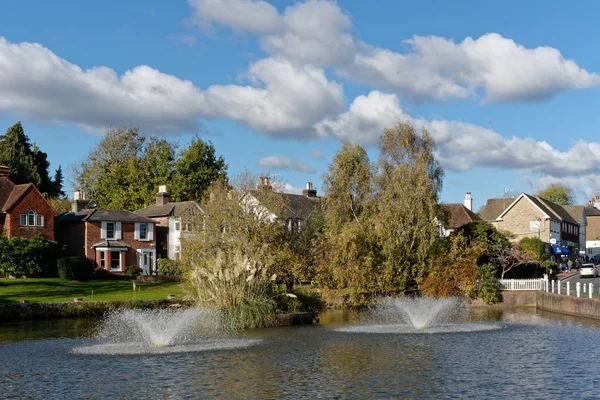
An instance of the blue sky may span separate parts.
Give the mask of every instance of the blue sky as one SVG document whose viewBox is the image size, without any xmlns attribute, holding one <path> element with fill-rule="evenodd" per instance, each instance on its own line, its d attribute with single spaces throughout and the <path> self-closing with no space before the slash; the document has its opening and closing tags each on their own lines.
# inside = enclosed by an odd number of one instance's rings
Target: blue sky
<svg viewBox="0 0 600 400">
<path fill-rule="evenodd" d="M 500 197 L 505 189 L 532 192 L 558 181 L 575 188 L 579 203 L 600 192 L 600 144 L 596 137 L 599 121 L 600 54 L 593 49 L 600 30 L 595 20 L 600 5 L 593 1 L 567 2 L 395 1 L 306 1 L 192 0 L 128 2 L 32 1 L 12 2 L 0 5 L 0 130 L 22 120 L 27 135 L 49 154 L 52 169 L 62 164 L 63 169 L 82 159 L 100 139 L 106 126 L 139 125 L 144 133 L 170 136 L 185 146 L 195 133 L 212 142 L 228 163 L 233 174 L 244 169 L 281 175 L 295 192 L 310 180 L 320 189 L 321 176 L 344 139 L 369 145 L 374 159 L 376 137 L 397 118 L 428 129 L 438 143 L 438 157 L 446 171 L 442 202 L 461 202 L 466 191 L 472 191 L 476 210 L 490 197 Z"/>
</svg>

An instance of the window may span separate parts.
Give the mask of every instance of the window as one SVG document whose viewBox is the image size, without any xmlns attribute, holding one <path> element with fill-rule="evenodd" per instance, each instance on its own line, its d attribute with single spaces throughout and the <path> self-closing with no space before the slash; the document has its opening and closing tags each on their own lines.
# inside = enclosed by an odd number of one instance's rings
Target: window
<svg viewBox="0 0 600 400">
<path fill-rule="evenodd" d="M 175 246 L 175 253 L 174 255 L 175 259 L 179 260 L 181 257 L 181 249 L 179 245 L 177 246 Z"/>
<path fill-rule="evenodd" d="M 44 216 L 40 214 L 36 214 L 34 210 L 30 210 L 27 214 L 21 214 L 20 217 L 20 226 L 37 227 L 43 227 L 44 225 Z"/>
<path fill-rule="evenodd" d="M 540 222 L 542 221 L 537 220 L 533 220 L 531 221 L 530 222 L 530 231 L 534 232 L 538 232 L 540 229 Z"/>
<path fill-rule="evenodd" d="M 106 225 L 106 239 L 115 239 L 115 223 L 113 222 L 107 222 Z"/>
<path fill-rule="evenodd" d="M 121 269 L 120 262 L 121 261 L 120 252 L 116 251 L 110 251 L 110 262 L 111 270 L 115 270 L 115 269 L 119 270 Z"/>
<path fill-rule="evenodd" d="M 100 251 L 100 267 L 103 269 L 105 269 L 106 264 L 105 255 L 105 251 Z"/>
<path fill-rule="evenodd" d="M 139 239 L 142 240 L 147 240 L 148 238 L 148 224 L 146 223 L 140 223 L 139 226 Z"/>
<path fill-rule="evenodd" d="M 175 222 L 175 231 L 179 231 L 180 229 L 180 222 Z"/>
</svg>

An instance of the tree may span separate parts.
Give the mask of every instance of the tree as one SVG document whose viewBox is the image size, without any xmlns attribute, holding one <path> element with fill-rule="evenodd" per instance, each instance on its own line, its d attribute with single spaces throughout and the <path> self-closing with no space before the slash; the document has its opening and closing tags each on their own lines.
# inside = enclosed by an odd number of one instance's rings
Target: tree
<svg viewBox="0 0 600 400">
<path fill-rule="evenodd" d="M 116 129 L 109 129 L 104 137 L 95 148 L 91 150 L 86 159 L 72 168 L 76 186 L 86 192 L 90 198 L 94 199 L 99 207 L 110 209 L 123 209 L 132 211 L 148 205 L 154 198 L 158 186 L 169 182 L 172 176 L 175 157 L 176 145 L 164 139 L 148 138 L 141 135 L 138 128 L 121 127 Z"/>
<path fill-rule="evenodd" d="M 215 148 L 211 142 L 205 142 L 200 138 L 196 136 L 192 140 L 189 146 L 181 152 L 174 166 L 175 170 L 173 179 L 172 190 L 172 195 L 174 200 L 181 201 L 195 200 L 200 201 L 202 195 L 210 186 L 214 182 L 227 179 L 227 170 L 228 166 L 225 162 L 222 156 L 217 157 Z"/>
<path fill-rule="evenodd" d="M 395 288 L 403 291 L 424 275 L 426 259 L 431 255 L 432 244 L 437 240 L 437 228 L 433 221 L 440 218 L 441 210 L 437 203 L 442 186 L 443 170 L 434 157 L 435 142 L 425 129 L 418 133 L 410 123 L 399 122 L 392 128 L 386 130 L 379 140 L 380 153 L 376 180 L 377 202 L 377 210 L 375 216 L 375 226 L 382 252 L 384 270 L 393 280 Z"/>
<path fill-rule="evenodd" d="M 44 272 L 50 276 L 56 277 L 56 260 L 61 248 L 57 242 L 49 240 L 37 234 L 31 238 L 13 237 L 9 238 L 3 234 L 0 237 L 0 271 L 16 277 L 29 276 L 37 275 Z"/>
<path fill-rule="evenodd" d="M 58 169 L 55 171 L 54 180 L 53 178 L 54 190 L 54 195 L 53 197 L 61 198 L 65 197 L 65 193 L 63 190 L 63 182 L 64 180 L 61 166 L 59 165 Z"/>
<path fill-rule="evenodd" d="M 560 205 L 570 205 L 574 204 L 573 190 L 569 187 L 559 184 L 552 184 L 543 190 L 537 192 L 540 197 Z"/>
</svg>

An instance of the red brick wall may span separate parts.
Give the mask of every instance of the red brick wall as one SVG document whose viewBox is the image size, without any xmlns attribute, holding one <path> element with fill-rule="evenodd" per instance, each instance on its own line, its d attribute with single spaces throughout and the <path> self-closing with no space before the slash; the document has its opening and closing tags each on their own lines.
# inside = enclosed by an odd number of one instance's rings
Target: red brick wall
<svg viewBox="0 0 600 400">
<path fill-rule="evenodd" d="M 155 237 L 157 246 L 157 258 L 160 254 L 160 256 L 166 258 L 168 254 L 168 236 L 169 232 L 168 221 L 168 217 L 154 217 L 150 219 L 153 219 L 157 224 L 155 228 Z"/>
<path fill-rule="evenodd" d="M 134 239 L 135 233 L 135 223 L 121 223 L 121 237 L 120 241 L 129 245 L 130 246 L 125 254 L 125 257 L 122 261 L 123 269 L 131 265 L 137 265 L 138 263 L 136 250 L 141 249 L 155 249 L 156 240 L 148 241 L 140 241 Z M 101 222 L 86 222 L 86 255 L 93 263 L 96 267 L 100 267 L 99 262 L 100 262 L 99 253 L 91 249 L 91 246 L 103 240 L 101 237 Z M 156 233 L 153 238 L 156 239 Z"/>
<path fill-rule="evenodd" d="M 85 241 L 85 224 L 80 222 L 74 223 L 61 223 L 59 222 L 56 227 L 56 240 L 61 244 L 66 245 L 66 256 L 86 256 Z"/>
<path fill-rule="evenodd" d="M 30 188 L 26 193 L 6 215 L 5 225 L 6 233 L 8 237 L 16 236 L 29 238 L 37 234 L 42 235 L 51 240 L 55 240 L 55 221 L 56 213 L 52 207 L 36 189 Z M 38 214 L 44 215 L 44 227 L 20 227 L 20 215 L 25 214 L 32 209 Z"/>
</svg>

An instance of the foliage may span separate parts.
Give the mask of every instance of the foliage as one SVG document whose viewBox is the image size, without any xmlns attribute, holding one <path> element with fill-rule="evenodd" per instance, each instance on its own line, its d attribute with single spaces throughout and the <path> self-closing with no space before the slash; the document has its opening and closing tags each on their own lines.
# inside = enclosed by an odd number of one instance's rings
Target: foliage
<svg viewBox="0 0 600 400">
<path fill-rule="evenodd" d="M 528 237 L 522 238 L 519 242 L 519 247 L 530 260 L 535 262 L 540 263 L 547 260 L 547 255 L 545 249 L 545 244 L 540 238 L 534 237 Z"/>
<path fill-rule="evenodd" d="M 573 189 L 569 187 L 559 184 L 551 184 L 546 188 L 542 190 L 537 193 L 540 197 L 560 205 L 570 205 L 574 204 L 574 200 Z"/>
<path fill-rule="evenodd" d="M 480 243 L 467 244 L 468 240 L 461 231 L 448 237 L 443 245 L 439 247 L 436 256 L 431 259 L 428 270 L 419 287 L 423 294 L 434 297 L 455 296 L 465 296 L 471 298 L 477 297 L 476 283 L 478 270 L 477 267 L 477 261 L 485 250 L 484 244 Z"/>
<path fill-rule="evenodd" d="M 434 157 L 435 144 L 426 130 L 417 133 L 410 124 L 399 122 L 392 128 L 386 130 L 379 140 L 380 154 L 377 164 L 371 164 L 365 149 L 357 144 L 345 143 L 334 159 L 323 179 L 326 193 L 322 202 L 325 225 L 322 236 L 316 241 L 316 252 L 317 282 L 328 289 L 348 289 L 351 303 L 360 304 L 377 295 L 390 295 L 416 289 L 416 282 L 424 277 L 427 259 L 431 256 L 437 237 L 437 227 L 431 222 L 442 215 L 437 200 L 442 183 L 443 171 Z"/>
<path fill-rule="evenodd" d="M 83 281 L 87 281 L 93 278 L 94 272 L 93 266 L 89 259 L 83 256 L 73 256 L 59 259 L 57 263 L 58 275 L 61 279 Z"/>
<path fill-rule="evenodd" d="M 36 235 L 31 238 L 13 237 L 9 238 L 3 234 L 0 238 L 0 271 L 16 277 L 33 276 L 40 274 L 51 276 L 56 274 L 54 267 L 56 260 L 56 256 L 60 253 L 61 248 L 57 242 L 49 240 L 40 235 Z"/>
<path fill-rule="evenodd" d="M 157 273 L 160 275 L 182 275 L 183 271 L 182 265 L 178 260 L 174 260 L 166 258 L 161 258 L 157 260 Z"/>
<path fill-rule="evenodd" d="M 143 269 L 136 265 L 129 265 L 131 266 L 127 266 L 125 270 L 125 276 L 130 278 L 135 277 L 141 274 Z"/>
<path fill-rule="evenodd" d="M 506 236 L 506 235 L 498 231 L 494 226 L 487 222 L 483 221 L 474 221 L 465 225 L 464 225 L 456 230 L 457 234 L 462 234 L 465 238 L 468 246 L 474 243 L 478 243 L 483 245 L 484 251 L 478 261 L 478 264 L 482 264 L 490 262 L 490 260 L 495 259 L 507 249 L 511 247 L 510 242 Z"/>
<path fill-rule="evenodd" d="M 51 206 L 53 207 L 57 214 L 61 214 L 66 213 L 71 211 L 72 207 L 71 203 L 68 199 L 64 198 L 63 199 L 55 198 L 51 198 L 48 200 Z"/>
<path fill-rule="evenodd" d="M 95 268 L 93 272 L 93 279 L 104 280 L 124 280 L 126 277 L 122 275 L 115 274 L 105 269 L 101 268 Z"/>
<path fill-rule="evenodd" d="M 99 207 L 110 209 L 136 210 L 153 202 L 158 186 L 168 182 L 173 201 L 194 200 L 215 180 L 226 177 L 227 166 L 222 157 L 216 157 L 214 146 L 196 137 L 187 149 L 177 156 L 177 144 L 164 139 L 142 136 L 137 128 L 122 127 L 115 129 L 110 129 L 96 147 L 92 149 L 84 161 L 72 167 L 76 185 L 96 201 Z"/>
<path fill-rule="evenodd" d="M 62 188 L 62 171 L 60 167 L 56 170 L 54 181 L 49 177 L 47 155 L 39 149 L 35 143 L 33 145 L 29 142 L 29 138 L 25 134 L 21 122 L 18 122 L 8 129 L 5 135 L 0 135 L 0 163 L 10 168 L 10 178 L 16 184 L 33 183 L 42 193 L 46 193 L 50 197 L 57 197 L 63 195 Z"/>
<path fill-rule="evenodd" d="M 496 276 L 496 266 L 492 264 L 483 264 L 477 267 L 477 275 L 479 283 L 478 297 L 482 299 L 488 304 L 494 304 L 499 302 L 502 300 L 501 287 L 500 283 Z"/>
<path fill-rule="evenodd" d="M 314 249 L 319 237 L 323 232 L 325 221 L 322 213 L 317 211 L 305 221 L 303 221 L 301 229 L 297 230 L 284 230 L 284 235 L 283 242 L 289 246 L 289 250 L 293 253 L 295 257 L 290 265 L 291 273 L 295 281 L 304 282 L 312 282 L 315 278 L 315 254 Z"/>
<path fill-rule="evenodd" d="M 201 200 L 203 193 L 210 187 L 213 182 L 227 180 L 227 170 L 228 166 L 225 162 L 222 156 L 217 157 L 215 148 L 211 142 L 205 142 L 197 136 L 192 139 L 189 147 L 182 151 L 175 163 L 175 170 L 172 182 L 172 197 L 177 201 Z"/>
</svg>

